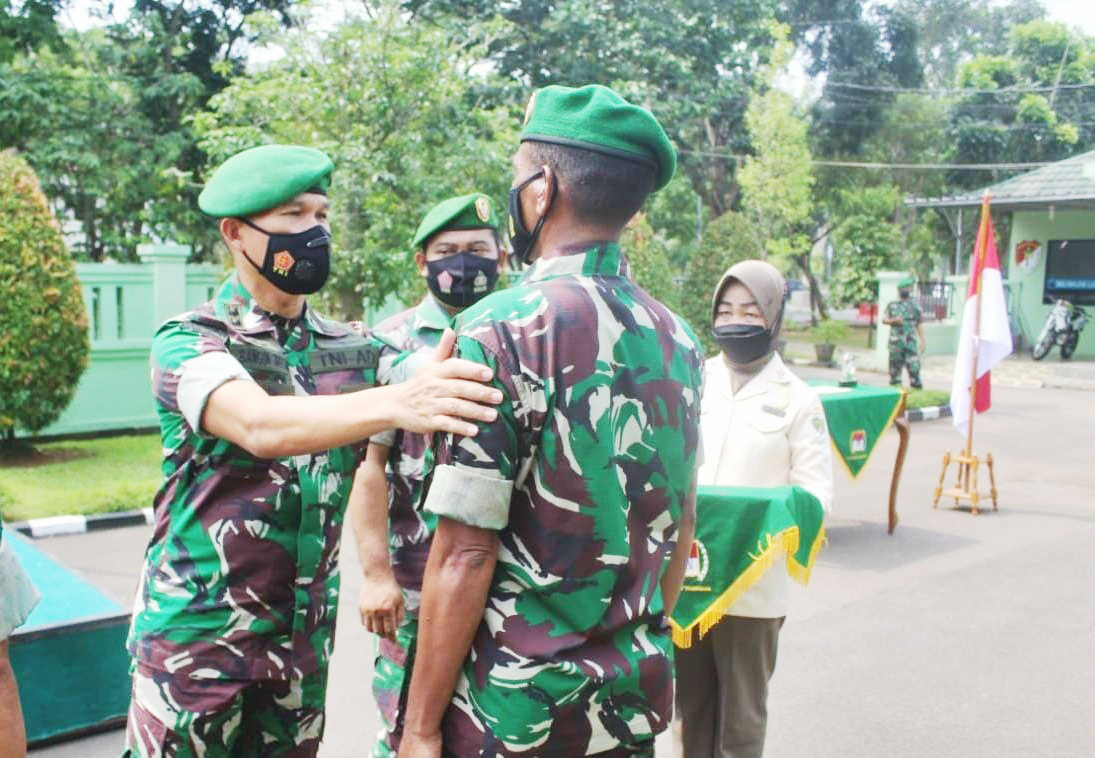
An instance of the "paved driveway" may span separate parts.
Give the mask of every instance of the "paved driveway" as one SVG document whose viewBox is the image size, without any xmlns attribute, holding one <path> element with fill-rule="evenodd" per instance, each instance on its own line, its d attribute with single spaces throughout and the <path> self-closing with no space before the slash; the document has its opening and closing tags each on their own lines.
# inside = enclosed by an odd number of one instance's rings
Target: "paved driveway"
<svg viewBox="0 0 1095 758">
<path fill-rule="evenodd" d="M 993 392 L 994 409 L 977 420 L 975 450 L 994 454 L 1001 511 L 974 516 L 945 504 L 933 511 L 931 497 L 945 449 L 958 450 L 963 441 L 946 420 L 915 423 L 899 499 L 900 524 L 892 537 L 884 528 L 890 464 L 896 449 L 896 434 L 890 432 L 856 483 L 837 470 L 837 496 L 826 549 L 821 552 L 810 587 L 795 587 L 792 614 L 785 625 L 770 700 L 768 758 L 877 758 L 1076 757 L 1090 755 L 1094 728 L 1088 712 L 1095 695 L 1095 450 L 1095 396 L 1085 391 L 1017 388 L 998 383 Z M 362 756 L 378 722 L 368 691 L 373 645 L 358 623 L 353 601 L 360 583 L 350 539 L 344 557 L 344 594 L 329 694 L 330 716 L 323 758 Z M 82 536 L 54 538 L 38 543 L 121 598 L 130 596 L 146 533 L 143 527 Z M 119 732 L 33 752 L 35 758 L 117 756 Z M 943 384 L 932 376 L 929 387 Z"/>
</svg>

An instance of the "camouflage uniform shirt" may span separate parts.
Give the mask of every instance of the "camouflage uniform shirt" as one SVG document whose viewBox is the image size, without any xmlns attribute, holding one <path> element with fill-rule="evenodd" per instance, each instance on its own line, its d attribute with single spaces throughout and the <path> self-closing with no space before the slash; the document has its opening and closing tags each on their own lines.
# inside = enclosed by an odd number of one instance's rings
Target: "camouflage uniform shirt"
<svg viewBox="0 0 1095 758">
<path fill-rule="evenodd" d="M 421 510 L 423 484 L 432 462 L 432 454 L 425 436 L 396 429 L 373 437 L 370 442 L 389 446 L 387 473 L 389 488 L 389 548 L 394 575 L 402 589 L 412 591 L 407 599 L 417 608 L 417 591 L 420 590 L 431 538 L 436 524 L 436 517 Z M 432 353 L 445 329 L 450 327 L 450 316 L 430 293 L 420 303 L 385 320 L 374 328 L 374 334 L 386 344 L 381 351 L 380 364 L 384 365 L 408 352 Z"/>
<path fill-rule="evenodd" d="M 484 612 L 443 724 L 444 749 L 458 755 L 580 756 L 648 743 L 668 725 L 672 700 L 672 658 L 659 582 L 673 546 L 697 459 L 702 358 L 695 337 L 683 321 L 630 280 L 619 247 L 613 243 L 535 263 L 514 288 L 493 294 L 466 310 L 458 320 L 460 356 L 490 365 L 505 397 L 495 423 L 483 424 L 476 438 L 442 437 L 425 509 L 463 523 L 499 531 L 500 549 Z"/>
<path fill-rule="evenodd" d="M 903 319 L 903 324 L 890 326 L 889 339 L 889 344 L 901 343 L 915 347 L 917 343 L 917 326 L 922 322 L 922 313 L 918 304 L 910 298 L 891 302 L 886 306 L 885 317 L 891 319 L 899 317 Z"/>
<path fill-rule="evenodd" d="M 198 428 L 208 396 L 225 382 L 236 379 L 255 381 L 272 395 L 324 395 L 363 389 L 375 382 L 377 347 L 347 326 L 321 317 L 308 307 L 300 318 L 291 321 L 262 310 L 233 275 L 213 300 L 162 325 L 154 337 L 151 357 L 153 386 L 162 435 L 164 484 L 154 498 L 155 527 L 145 558 L 128 643 L 129 652 L 139 663 L 182 677 L 241 680 L 285 680 L 324 670 L 332 650 L 339 580 L 337 561 L 340 533 L 349 490 L 363 449 L 361 445 L 344 446 L 315 454 L 263 460 Z"/>
</svg>

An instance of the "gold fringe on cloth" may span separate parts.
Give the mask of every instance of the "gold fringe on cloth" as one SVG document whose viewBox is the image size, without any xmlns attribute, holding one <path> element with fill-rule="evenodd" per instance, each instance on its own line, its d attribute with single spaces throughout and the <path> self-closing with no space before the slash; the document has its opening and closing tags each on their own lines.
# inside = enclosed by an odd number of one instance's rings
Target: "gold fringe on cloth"
<svg viewBox="0 0 1095 758">
<path fill-rule="evenodd" d="M 799 549 L 800 535 L 799 527 L 792 526 L 774 535 L 768 535 L 766 544 L 758 543 L 758 555 L 754 556 L 754 561 L 689 627 L 681 628 L 670 618 L 673 643 L 678 647 L 688 649 L 693 643 L 694 638 L 693 631 L 698 628 L 698 638 L 702 639 L 724 616 L 727 610 L 771 568 L 781 552 L 786 555 L 786 565 L 789 575 L 803 585 L 808 582 L 816 556 L 825 540 L 825 528 L 821 527 L 812 545 L 806 565 L 799 564 L 794 555 Z"/>
</svg>

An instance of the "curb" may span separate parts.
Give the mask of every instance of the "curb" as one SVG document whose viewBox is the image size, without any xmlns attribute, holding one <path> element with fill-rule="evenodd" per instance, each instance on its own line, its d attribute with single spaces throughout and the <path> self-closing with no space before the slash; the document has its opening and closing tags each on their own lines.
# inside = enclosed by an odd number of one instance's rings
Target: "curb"
<svg viewBox="0 0 1095 758">
<path fill-rule="evenodd" d="M 151 507 L 142 509 L 101 514 L 52 516 L 5 524 L 5 528 L 12 529 L 32 538 L 77 534 L 106 529 L 138 525 L 151 525 L 153 521 L 153 511 Z"/>
<path fill-rule="evenodd" d="M 943 405 L 939 406 L 931 406 L 906 410 L 906 416 L 909 421 L 923 421 L 932 420 L 949 417 L 952 415 L 949 405 Z"/>
</svg>

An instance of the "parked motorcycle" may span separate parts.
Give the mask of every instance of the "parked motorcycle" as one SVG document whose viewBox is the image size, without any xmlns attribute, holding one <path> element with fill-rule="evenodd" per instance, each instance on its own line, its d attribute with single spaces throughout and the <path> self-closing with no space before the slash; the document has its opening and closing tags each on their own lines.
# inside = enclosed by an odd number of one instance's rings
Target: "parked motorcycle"
<svg viewBox="0 0 1095 758">
<path fill-rule="evenodd" d="M 1087 314 L 1083 308 L 1064 299 L 1058 299 L 1048 316 L 1045 324 L 1033 348 L 1032 358 L 1039 361 L 1046 356 L 1054 345 L 1059 345 L 1062 360 L 1067 360 L 1072 356 L 1076 349 L 1080 333 L 1087 321 Z"/>
</svg>

